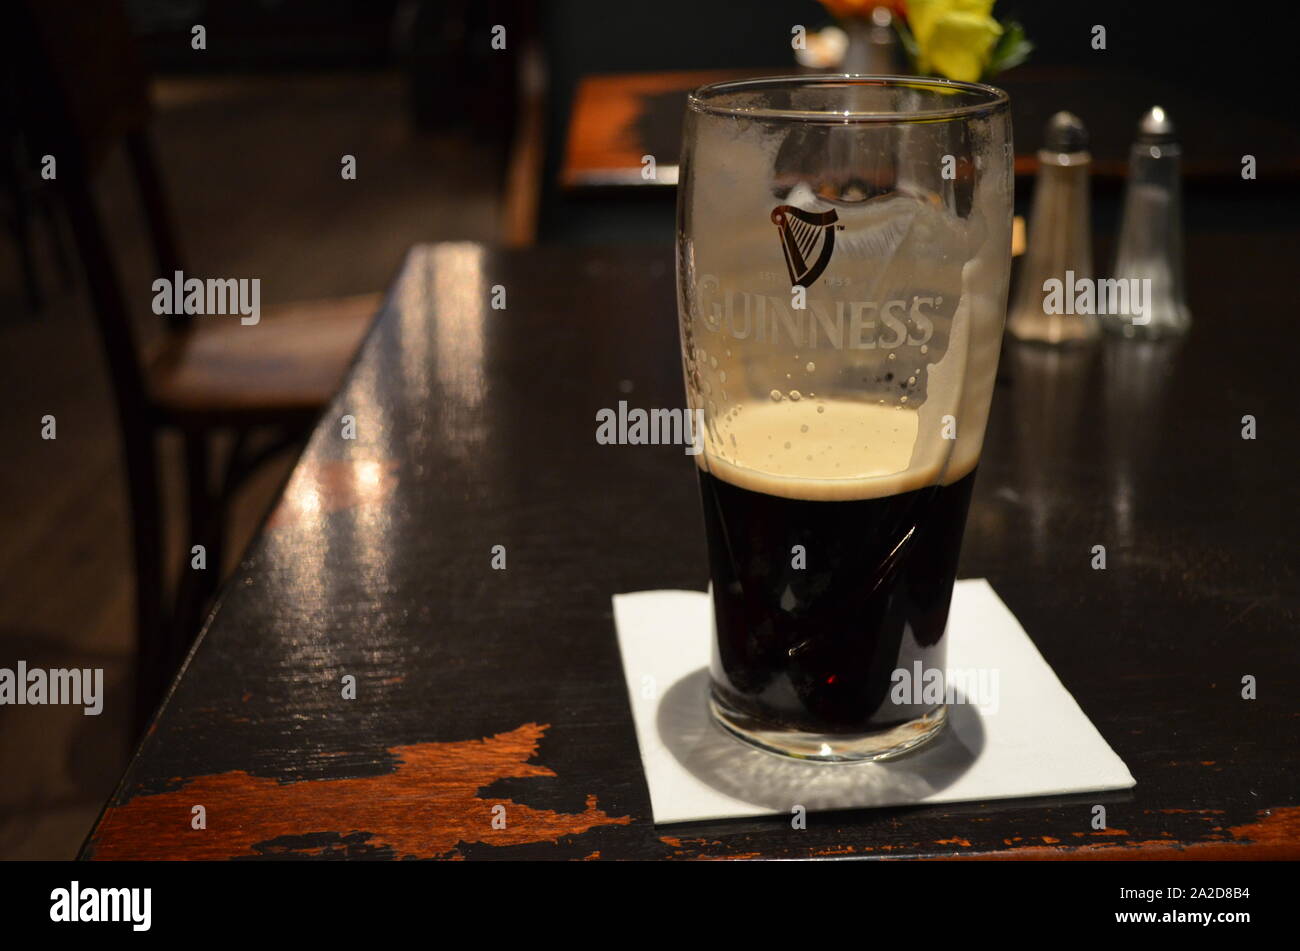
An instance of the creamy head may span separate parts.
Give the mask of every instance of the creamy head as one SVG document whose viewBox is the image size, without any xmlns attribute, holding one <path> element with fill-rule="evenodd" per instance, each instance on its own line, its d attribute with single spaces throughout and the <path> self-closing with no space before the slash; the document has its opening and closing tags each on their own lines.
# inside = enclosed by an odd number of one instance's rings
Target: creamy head
<svg viewBox="0 0 1300 951">
<path fill-rule="evenodd" d="M 939 432 L 927 436 L 920 431 L 921 413 L 904 408 L 852 400 L 807 400 L 741 404 L 721 419 L 709 434 L 697 463 L 720 479 L 742 488 L 788 498 L 821 501 L 844 501 L 886 497 L 941 483 L 948 484 L 964 476 L 974 467 L 975 459 L 967 459 L 959 472 L 951 453 L 954 440 L 944 440 Z M 918 453 L 916 448 L 924 441 L 936 451 Z"/>
</svg>

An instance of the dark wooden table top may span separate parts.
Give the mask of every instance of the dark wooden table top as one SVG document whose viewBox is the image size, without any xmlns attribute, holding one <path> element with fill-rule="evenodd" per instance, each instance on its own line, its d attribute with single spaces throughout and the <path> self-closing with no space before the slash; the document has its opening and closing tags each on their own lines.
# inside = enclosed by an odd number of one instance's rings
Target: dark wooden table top
<svg viewBox="0 0 1300 951">
<path fill-rule="evenodd" d="M 1007 345 L 963 552 L 961 576 L 988 578 L 1096 726 L 1132 770 L 1138 785 L 1126 793 L 813 814 L 801 832 L 786 817 L 654 826 L 612 625 L 611 594 L 653 588 L 702 588 L 707 574 L 694 468 L 678 447 L 597 445 L 594 414 L 624 399 L 644 407 L 675 407 L 683 399 L 669 249 L 495 251 L 464 243 L 414 249 L 343 391 L 321 421 L 277 508 L 238 570 L 83 852 L 94 859 L 297 857 L 361 858 L 1030 857 L 1298 857 L 1300 804 L 1296 781 L 1297 512 L 1294 295 L 1284 268 L 1295 233 L 1208 229 L 1188 238 L 1194 331 L 1175 345 L 1119 344 L 1066 352 Z M 1107 829 L 1091 828 L 1093 804 L 1107 806 Z M 493 285 L 506 288 L 508 309 L 490 309 Z M 1241 439 L 1243 415 L 1257 418 L 1258 439 Z M 1258 700 L 1241 699 L 1244 676 L 1256 677 Z M 1096 544 L 1107 546 L 1106 570 L 1090 568 Z M 495 545 L 506 547 L 506 571 L 490 566 Z M 206 810 L 206 830 L 192 829 L 195 805 Z M 343 416 L 355 417 L 355 439 L 342 438 Z"/>
<path fill-rule="evenodd" d="M 1266 98 L 1244 102 L 1232 85 L 1212 89 L 1175 82 L 1172 77 L 1110 70 L 1086 70 L 1028 65 L 1010 71 L 993 82 L 1010 93 L 1017 146 L 1015 169 L 1019 177 L 1036 173 L 1045 124 L 1057 110 L 1070 110 L 1081 117 L 1090 131 L 1094 181 L 1116 187 L 1126 177 L 1129 152 L 1139 119 L 1153 104 L 1165 107 L 1175 122 L 1184 151 L 1184 177 L 1191 183 L 1220 183 L 1240 179 L 1242 155 L 1255 155 L 1261 183 L 1300 180 L 1300 130 L 1287 112 L 1267 112 L 1275 103 Z M 676 185 L 683 111 L 689 91 L 707 83 L 766 75 L 788 75 L 799 71 L 792 67 L 770 69 L 679 71 L 592 75 L 580 80 L 573 101 L 560 181 L 570 191 L 619 187 L 653 188 Z M 642 159 L 648 154 L 656 157 L 656 177 L 643 177 Z"/>
</svg>

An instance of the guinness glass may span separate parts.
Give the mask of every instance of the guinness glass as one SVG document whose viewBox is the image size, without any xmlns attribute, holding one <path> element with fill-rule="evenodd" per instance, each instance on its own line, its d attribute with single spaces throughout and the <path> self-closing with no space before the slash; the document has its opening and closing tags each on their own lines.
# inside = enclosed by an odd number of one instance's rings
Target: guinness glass
<svg viewBox="0 0 1300 951">
<path fill-rule="evenodd" d="M 705 414 L 704 451 L 696 456 L 708 539 L 715 625 L 710 706 L 720 726 L 757 747 L 803 759 L 842 762 L 885 758 L 924 743 L 944 726 L 943 704 L 917 704 L 911 690 L 894 690 L 896 671 L 944 669 L 948 610 L 962 533 L 984 434 L 1005 314 L 1012 210 L 1012 156 L 1007 96 L 992 87 L 926 79 L 824 76 L 717 84 L 699 89 L 689 100 L 679 181 L 677 268 L 681 340 L 689 406 Z"/>
</svg>

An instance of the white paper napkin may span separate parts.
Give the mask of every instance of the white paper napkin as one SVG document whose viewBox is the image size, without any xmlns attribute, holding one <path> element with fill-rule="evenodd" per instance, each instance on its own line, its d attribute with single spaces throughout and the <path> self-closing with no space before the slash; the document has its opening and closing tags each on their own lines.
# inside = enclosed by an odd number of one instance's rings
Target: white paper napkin
<svg viewBox="0 0 1300 951">
<path fill-rule="evenodd" d="M 614 595 L 614 616 L 641 755 L 656 824 L 791 812 L 796 803 L 810 810 L 889 806 L 1066 794 L 1131 788 L 1136 781 L 1055 675 L 1012 614 L 984 579 L 957 582 L 949 620 L 948 676 L 983 671 L 990 695 L 973 688 L 967 702 L 951 704 L 945 732 L 921 750 L 889 762 L 845 765 L 800 763 L 747 747 L 713 723 L 705 706 L 712 625 L 710 600 L 705 593 L 667 590 Z"/>
</svg>

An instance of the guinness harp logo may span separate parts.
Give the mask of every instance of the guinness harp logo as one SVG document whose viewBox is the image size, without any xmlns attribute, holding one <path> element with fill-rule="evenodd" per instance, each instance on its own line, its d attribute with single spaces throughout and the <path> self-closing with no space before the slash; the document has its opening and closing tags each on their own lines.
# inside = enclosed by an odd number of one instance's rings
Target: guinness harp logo
<svg viewBox="0 0 1300 951">
<path fill-rule="evenodd" d="M 771 220 L 777 227 L 792 286 L 810 287 L 823 272 L 829 261 L 834 245 L 834 227 L 839 217 L 834 209 L 821 213 L 805 211 L 790 205 L 780 205 L 771 212 Z"/>
</svg>

